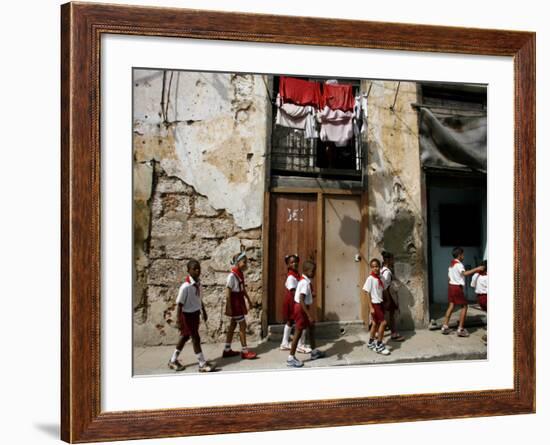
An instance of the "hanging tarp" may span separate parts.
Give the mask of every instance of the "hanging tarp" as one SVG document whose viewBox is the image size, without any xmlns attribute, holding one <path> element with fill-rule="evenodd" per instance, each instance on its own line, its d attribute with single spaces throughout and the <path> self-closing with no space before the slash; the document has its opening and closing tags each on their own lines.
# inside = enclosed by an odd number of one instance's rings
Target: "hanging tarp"
<svg viewBox="0 0 550 445">
<path fill-rule="evenodd" d="M 467 169 L 486 173 L 487 165 L 487 121 L 486 116 L 474 116 L 454 115 L 442 117 L 436 117 L 428 108 L 420 107 L 420 149 L 422 166 L 442 169 Z"/>
</svg>

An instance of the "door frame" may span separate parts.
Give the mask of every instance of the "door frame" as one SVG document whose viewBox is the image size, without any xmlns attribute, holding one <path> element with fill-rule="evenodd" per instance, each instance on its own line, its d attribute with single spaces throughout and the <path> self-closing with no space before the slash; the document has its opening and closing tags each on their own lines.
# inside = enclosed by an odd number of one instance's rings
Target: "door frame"
<svg viewBox="0 0 550 445">
<path fill-rule="evenodd" d="M 325 258 L 324 240 L 325 230 L 324 222 L 325 212 L 325 198 L 331 196 L 359 196 L 361 217 L 360 230 L 360 250 L 362 259 L 366 260 L 367 248 L 368 213 L 368 191 L 361 189 L 352 189 L 289 187 L 274 187 L 269 191 L 265 192 L 264 196 L 263 235 L 263 248 L 262 279 L 263 286 L 262 297 L 262 338 L 267 335 L 269 319 L 269 295 L 271 287 L 270 262 L 270 255 L 271 211 L 271 205 L 272 195 L 283 194 L 299 194 L 317 195 L 317 256 L 316 260 L 317 268 L 315 283 L 317 298 L 317 316 L 319 320 L 324 320 L 325 300 L 325 294 L 324 290 L 325 278 L 324 262 Z M 363 321 L 368 324 L 368 308 L 361 298 L 361 312 Z M 360 286 L 366 277 L 366 267 L 360 267 Z"/>
</svg>

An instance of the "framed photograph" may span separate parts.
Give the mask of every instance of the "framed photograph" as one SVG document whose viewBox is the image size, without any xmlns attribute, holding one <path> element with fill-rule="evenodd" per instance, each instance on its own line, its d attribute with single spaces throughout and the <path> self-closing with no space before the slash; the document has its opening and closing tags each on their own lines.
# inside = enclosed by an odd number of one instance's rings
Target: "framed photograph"
<svg viewBox="0 0 550 445">
<path fill-rule="evenodd" d="M 62 439 L 71 443 L 528 413 L 535 412 L 535 33 L 131 6 L 69 3 L 62 6 L 62 377 Z"/>
</svg>

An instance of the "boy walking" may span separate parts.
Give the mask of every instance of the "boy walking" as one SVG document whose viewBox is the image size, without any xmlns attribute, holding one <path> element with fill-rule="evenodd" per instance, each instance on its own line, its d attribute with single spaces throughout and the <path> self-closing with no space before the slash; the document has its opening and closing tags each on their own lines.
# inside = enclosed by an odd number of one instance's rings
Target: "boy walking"
<svg viewBox="0 0 550 445">
<path fill-rule="evenodd" d="M 180 332 L 180 338 L 176 347 L 168 364 L 169 368 L 177 371 L 181 371 L 185 369 L 178 359 L 181 352 L 186 342 L 191 338 L 195 354 L 199 364 L 199 372 L 212 372 L 215 368 L 215 364 L 208 362 L 205 358 L 201 348 L 201 340 L 199 335 L 200 313 L 202 309 L 204 321 L 206 322 L 208 318 L 201 297 L 201 287 L 199 278 L 201 271 L 200 264 L 197 260 L 191 259 L 187 264 L 188 275 L 180 287 L 176 301 L 177 305 L 177 321 Z"/>
</svg>

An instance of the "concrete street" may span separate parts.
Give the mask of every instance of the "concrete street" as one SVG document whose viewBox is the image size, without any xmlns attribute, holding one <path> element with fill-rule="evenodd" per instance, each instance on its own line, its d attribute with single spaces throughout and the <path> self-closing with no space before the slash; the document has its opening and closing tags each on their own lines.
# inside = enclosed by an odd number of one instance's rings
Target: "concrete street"
<svg viewBox="0 0 550 445">
<path fill-rule="evenodd" d="M 442 335 L 439 330 L 427 330 L 405 331 L 400 333 L 407 339 L 403 342 L 394 342 L 389 340 L 389 331 L 386 332 L 385 341 L 392 354 L 383 356 L 367 348 L 368 334 L 362 327 L 352 326 L 345 329 L 343 335 L 330 338 L 319 338 L 317 347 L 326 353 L 326 358 L 314 361 L 309 360 L 309 355 L 297 354 L 297 357 L 304 361 L 304 367 L 326 367 L 350 365 L 354 366 L 393 363 L 464 360 L 484 360 L 487 356 L 487 348 L 481 339 L 486 332 L 485 323 L 471 311 L 473 316 L 466 325 L 471 337 L 465 338 L 458 337 L 455 331 L 448 335 Z M 270 369 L 287 369 L 286 362 L 289 352 L 279 350 L 280 338 L 276 333 L 260 343 L 252 343 L 248 346 L 259 354 L 256 360 L 242 360 L 238 357 L 222 359 L 223 344 L 203 344 L 202 348 L 208 361 L 215 361 L 220 372 L 227 371 L 252 371 Z M 138 347 L 134 349 L 134 375 L 160 375 L 177 373 L 166 366 L 174 348 L 173 346 L 159 346 L 157 347 Z M 180 361 L 186 368 L 182 373 L 198 373 L 198 367 L 190 341 L 180 355 Z M 240 350 L 237 334 L 232 348 Z M 452 319 L 456 320 L 457 313 Z"/>
</svg>

